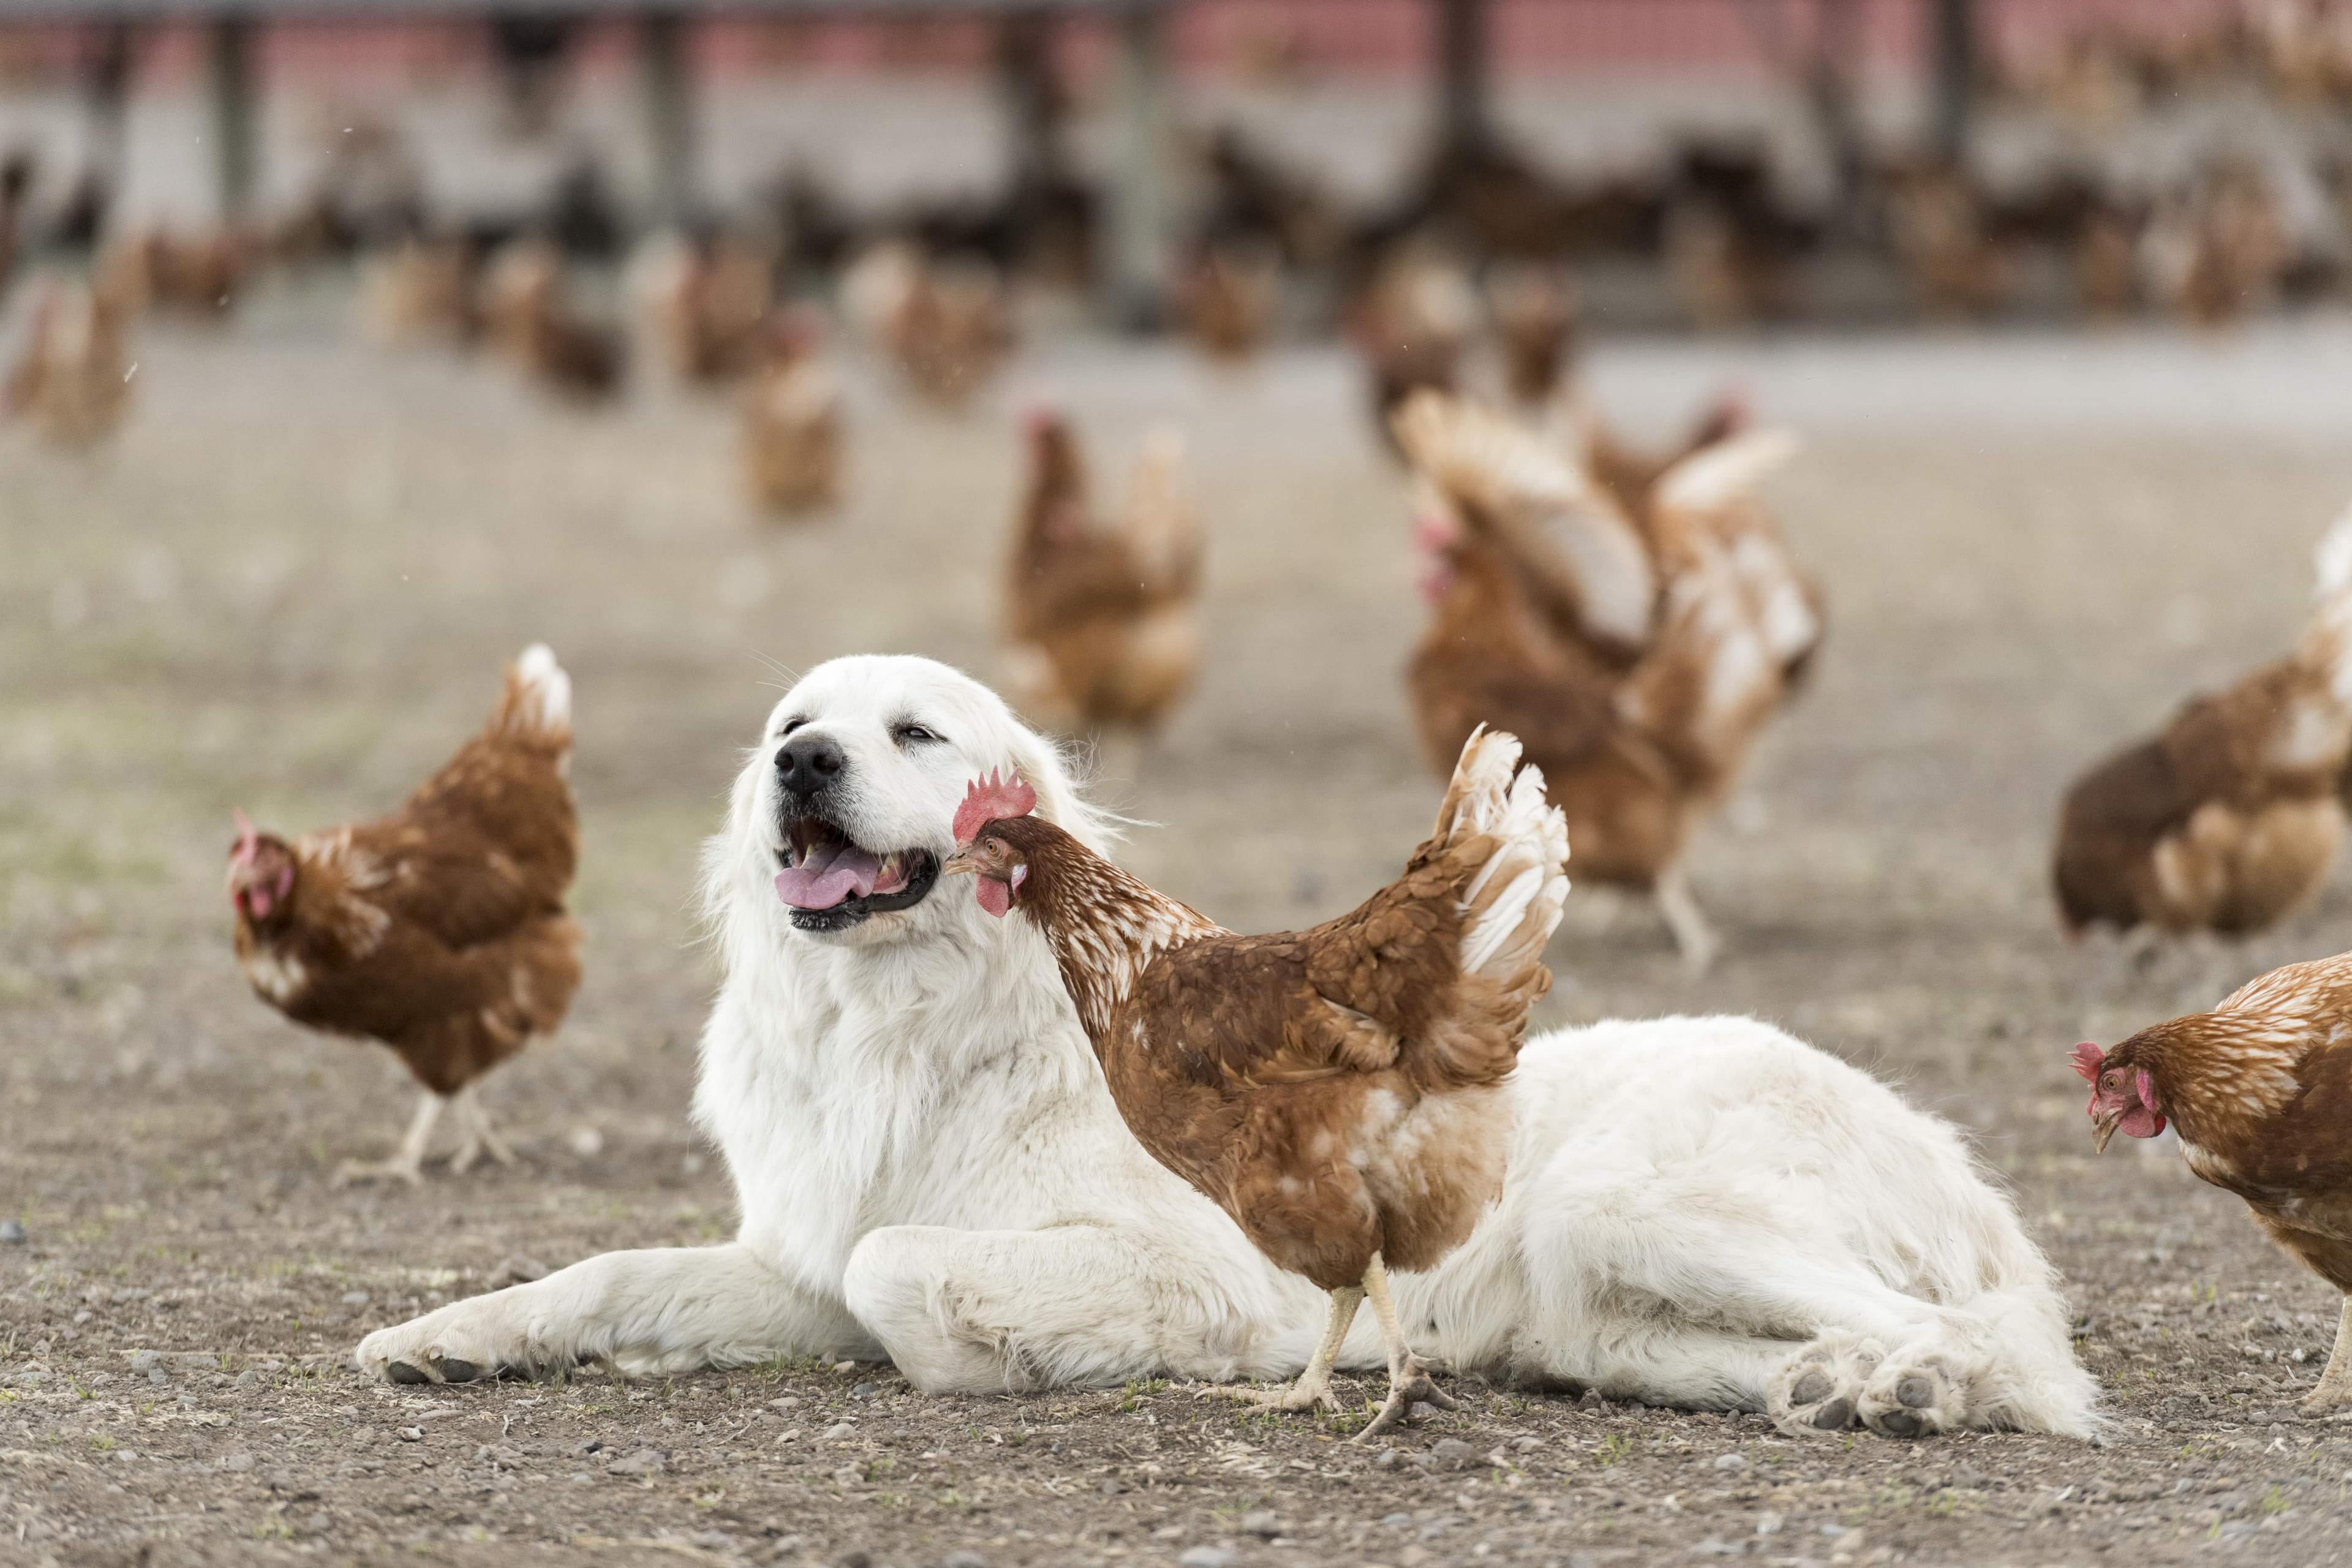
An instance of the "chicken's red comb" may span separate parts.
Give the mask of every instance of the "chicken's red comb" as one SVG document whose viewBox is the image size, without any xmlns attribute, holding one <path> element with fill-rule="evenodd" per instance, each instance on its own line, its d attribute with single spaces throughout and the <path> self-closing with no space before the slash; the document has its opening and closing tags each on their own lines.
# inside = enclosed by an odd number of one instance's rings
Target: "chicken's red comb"
<svg viewBox="0 0 2352 1568">
<path fill-rule="evenodd" d="M 2095 1044 L 2084 1042 L 2076 1045 L 2072 1051 L 2072 1064 L 2078 1074 L 2087 1081 L 2096 1083 L 2105 1053 Z"/>
<path fill-rule="evenodd" d="M 969 844 L 989 822 L 1027 816 L 1034 809 L 1038 800 L 1034 790 L 1015 773 L 1004 777 L 993 769 L 988 776 L 972 782 L 953 820 L 952 833 L 958 845 Z"/>
</svg>

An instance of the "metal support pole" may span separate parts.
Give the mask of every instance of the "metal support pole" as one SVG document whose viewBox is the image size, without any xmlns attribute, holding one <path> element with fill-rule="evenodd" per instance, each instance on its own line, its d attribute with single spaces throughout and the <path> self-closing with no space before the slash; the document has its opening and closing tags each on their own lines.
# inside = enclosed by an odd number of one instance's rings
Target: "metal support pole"
<svg viewBox="0 0 2352 1568">
<path fill-rule="evenodd" d="M 1441 140 L 1447 149 L 1457 152 L 1484 148 L 1489 141 L 1486 0 L 1434 0 L 1439 31 L 1438 49 L 1441 75 Z"/>
<path fill-rule="evenodd" d="M 1108 194 L 1110 315 L 1119 326 L 1137 331 L 1155 330 L 1164 317 L 1171 261 L 1171 222 L 1166 178 L 1169 91 L 1165 9 L 1155 0 L 1139 0 L 1119 11 L 1116 18 L 1117 80 L 1121 130 L 1117 171 Z"/>
<path fill-rule="evenodd" d="M 1976 7 L 1972 0 L 1927 0 L 1933 12 L 1935 133 L 1938 146 L 1948 156 L 1957 160 L 1964 153 L 1969 132 L 1976 62 Z"/>
<path fill-rule="evenodd" d="M 1052 69 L 1053 19 L 1041 10 L 1008 11 L 1000 22 L 996 43 L 998 89 L 1012 145 L 1013 182 L 1017 189 L 1038 187 L 1057 172 L 1059 162 L 1058 132 L 1061 116 L 1060 92 Z"/>
<path fill-rule="evenodd" d="M 223 221 L 233 223 L 244 218 L 249 209 L 257 171 L 255 47 L 257 26 L 250 16 L 230 12 L 216 18 L 211 25 L 208 40 L 211 93 L 211 132 L 213 136 L 218 213 Z"/>
<path fill-rule="evenodd" d="M 651 216 L 657 225 L 675 227 L 689 220 L 698 209 L 695 187 L 695 132 L 687 19 L 679 12 L 646 12 L 640 24 L 640 50 L 644 97 L 655 179 Z"/>
</svg>

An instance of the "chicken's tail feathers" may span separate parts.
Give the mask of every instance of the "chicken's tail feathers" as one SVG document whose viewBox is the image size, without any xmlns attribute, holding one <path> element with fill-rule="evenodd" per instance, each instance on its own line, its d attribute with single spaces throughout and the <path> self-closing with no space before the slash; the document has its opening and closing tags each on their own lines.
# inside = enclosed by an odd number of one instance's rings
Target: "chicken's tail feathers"
<svg viewBox="0 0 2352 1568">
<path fill-rule="evenodd" d="M 548 645 L 536 643 L 524 649 L 508 671 L 506 687 L 490 728 L 506 733 L 536 734 L 569 740 L 572 722 L 571 679 Z"/>
<path fill-rule="evenodd" d="M 2323 537 L 2315 552 L 2316 615 L 2303 646 L 2305 661 L 2320 667 L 2339 703 L 2352 704 L 2352 508 L 2346 509 Z"/>
<path fill-rule="evenodd" d="M 1439 813 L 1434 840 L 1442 846 L 1476 837 L 1492 846 L 1459 896 L 1465 921 L 1458 961 L 1461 971 L 1513 985 L 1538 966 L 1545 947 L 1560 920 L 1569 887 L 1566 867 L 1570 854 L 1564 815 L 1547 802 L 1541 769 L 1519 766 L 1522 747 L 1514 736 L 1479 727 L 1466 742 Z"/>
</svg>

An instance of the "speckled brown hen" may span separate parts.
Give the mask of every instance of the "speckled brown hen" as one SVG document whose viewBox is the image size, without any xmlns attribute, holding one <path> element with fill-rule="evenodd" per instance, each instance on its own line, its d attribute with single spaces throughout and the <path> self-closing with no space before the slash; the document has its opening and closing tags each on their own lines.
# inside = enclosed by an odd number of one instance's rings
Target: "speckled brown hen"
<svg viewBox="0 0 2352 1568">
<path fill-rule="evenodd" d="M 427 1091 L 396 1157 L 382 1163 L 345 1163 L 337 1180 L 419 1179 L 424 1151 L 442 1107 L 454 1106 L 464 1130 L 452 1169 L 464 1171 L 485 1152 L 503 1163 L 513 1157 L 491 1129 L 473 1089 L 487 1071 L 560 1026 L 580 981 L 580 931 L 563 907 L 577 858 L 577 822 L 567 777 L 572 746 L 569 679 L 545 646 L 532 646 L 508 672 L 504 693 L 485 727 L 391 816 L 304 835 L 289 842 L 240 820 L 227 875 L 240 964 L 257 994 L 294 1022 L 329 1032 L 380 1041 L 398 1054 Z"/>
<path fill-rule="evenodd" d="M 2275 969 L 2238 989 L 2211 1010 L 2145 1028 L 2108 1051 L 2088 1042 L 2074 1047 L 2074 1067 L 2091 1085 L 2095 1146 L 2102 1152 L 2114 1132 L 2148 1139 L 2174 1125 L 2187 1165 L 2200 1179 L 2242 1197 L 2269 1236 L 2347 1297 L 2329 1361 L 2302 1407 L 2306 1415 L 2328 1415 L 2352 1408 L 2352 953 Z"/>
<path fill-rule="evenodd" d="M 1388 1289 L 1386 1269 L 1426 1270 L 1460 1245 L 1500 1192 L 1512 1115 L 1501 1084 L 1514 1068 L 1528 1008 L 1549 985 L 1540 957 L 1566 899 L 1567 829 L 1511 736 L 1481 731 L 1465 745 L 1432 832 L 1399 879 L 1349 913 L 1306 931 L 1245 937 L 1226 931 L 1123 872 L 1032 811 L 1036 798 L 1024 784 L 976 784 L 954 825 L 959 847 L 942 869 L 977 874 L 981 904 L 1000 917 L 1018 910 L 1045 933 L 1125 1122 L 1155 1158 L 1223 1208 L 1268 1259 L 1328 1290 L 1333 1304 L 1326 1332 L 1299 1382 L 1276 1395 L 1244 1394 L 1287 1410 L 1336 1405 L 1328 1373 L 1362 1300 L 1370 1298 L 1389 1355 L 1390 1394 L 1363 1437 L 1394 1426 L 1415 1398 L 1451 1407 L 1407 1345 Z"/>
<path fill-rule="evenodd" d="M 2165 933 L 2206 930 L 2234 934 L 2261 930 L 2307 900 L 2326 880 L 2345 837 L 2347 817 L 2337 789 L 2352 753 L 2352 513 L 2332 529 L 2318 552 L 2319 613 L 2295 650 L 2221 692 L 2194 698 L 2154 737 L 2116 752 L 2075 780 L 2063 800 L 2053 861 L 2053 880 L 2062 915 L 2071 932 L 2104 922 L 2124 931 L 2145 924 Z"/>
</svg>

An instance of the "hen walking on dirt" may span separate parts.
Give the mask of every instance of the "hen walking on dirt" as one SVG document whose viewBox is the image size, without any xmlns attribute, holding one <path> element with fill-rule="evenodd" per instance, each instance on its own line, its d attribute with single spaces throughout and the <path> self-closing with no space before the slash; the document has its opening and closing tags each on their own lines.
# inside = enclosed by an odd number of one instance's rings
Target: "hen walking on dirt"
<svg viewBox="0 0 2352 1568">
<path fill-rule="evenodd" d="M 2102 1152 L 2114 1132 L 2150 1139 L 2174 1124 L 2187 1164 L 2200 1179 L 2242 1197 L 2270 1237 L 2347 1297 L 2330 1358 L 2302 1411 L 2315 1416 L 2352 1409 L 2352 953 L 2279 968 L 2242 986 L 2210 1012 L 2181 1017 L 2142 1030 L 2108 1051 L 2087 1042 L 2074 1047 L 2074 1069 L 2091 1083 L 2095 1146 Z"/>
<path fill-rule="evenodd" d="M 942 869 L 977 874 L 981 904 L 1001 917 L 1018 908 L 1045 934 L 1125 1122 L 1153 1156 L 1224 1209 L 1267 1258 L 1329 1292 L 1329 1323 L 1301 1379 L 1279 1394 L 1243 1394 L 1281 1409 L 1338 1408 L 1328 1376 L 1362 1300 L 1370 1299 L 1387 1352 L 1391 1391 L 1362 1438 L 1388 1430 L 1419 1400 L 1452 1408 L 1409 1347 L 1390 1294 L 1386 1269 L 1427 1270 L 1459 1246 L 1500 1192 L 1512 1120 L 1502 1082 L 1514 1069 L 1528 1009 L 1550 984 L 1540 957 L 1566 900 L 1567 826 L 1512 736 L 1481 731 L 1465 745 L 1431 834 L 1397 879 L 1351 912 L 1307 931 L 1237 936 L 1132 878 L 1033 811 L 1036 795 L 1024 783 L 976 783 L 953 826 L 959 847 Z"/>
<path fill-rule="evenodd" d="M 569 679 L 547 647 L 533 645 L 508 671 L 505 691 L 483 730 L 391 816 L 285 839 L 256 829 L 240 816 L 227 875 L 239 963 L 257 994 L 299 1025 L 387 1044 L 427 1089 L 396 1157 L 380 1163 L 345 1163 L 338 1182 L 393 1177 L 416 1183 L 427 1142 L 445 1104 L 457 1110 L 464 1139 L 450 1168 L 462 1173 L 484 1153 L 504 1163 L 514 1157 L 491 1129 L 474 1087 L 492 1068 L 560 1026 L 580 981 L 580 931 L 562 903 L 577 862 L 577 824 L 567 777 L 572 744 Z"/>
</svg>

